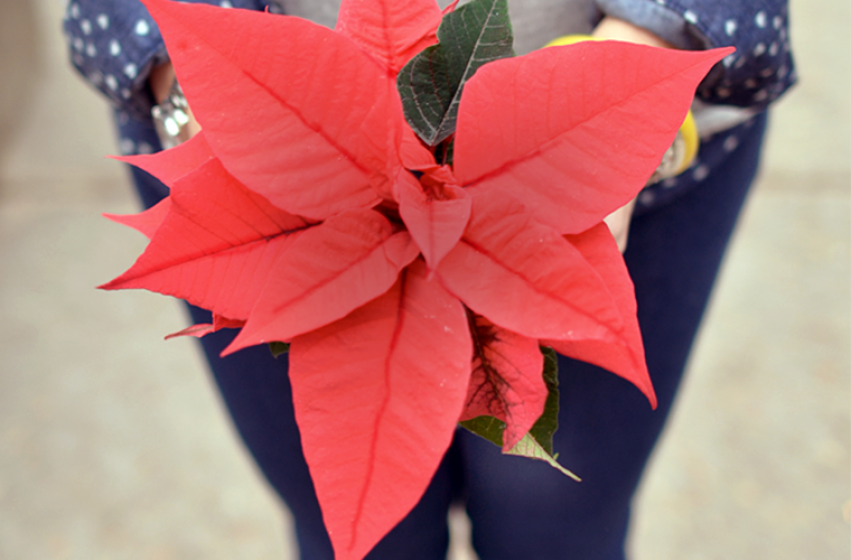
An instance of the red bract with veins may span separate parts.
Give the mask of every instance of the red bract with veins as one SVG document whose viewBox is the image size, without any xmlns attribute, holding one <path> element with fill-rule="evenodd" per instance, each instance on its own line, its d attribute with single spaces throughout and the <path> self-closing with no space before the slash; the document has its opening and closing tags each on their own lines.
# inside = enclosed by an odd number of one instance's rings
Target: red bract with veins
<svg viewBox="0 0 851 560">
<path fill-rule="evenodd" d="M 396 86 L 397 72 L 419 51 L 434 44 L 442 13 L 432 0 L 344 0 L 335 32 L 298 18 L 157 0 L 144 0 L 160 27 L 179 80 L 203 131 L 185 144 L 157 155 L 120 158 L 153 173 L 172 189 L 168 199 L 138 216 L 112 217 L 147 234 L 151 243 L 131 268 L 104 289 L 142 288 L 177 297 L 212 311 L 215 323 L 195 326 L 182 334 L 205 334 L 224 327 L 242 327 L 226 353 L 272 341 L 290 342 L 290 380 L 304 451 L 338 560 L 359 560 L 418 502 L 449 445 L 459 421 L 487 414 L 505 422 L 503 447 L 508 452 L 541 416 L 547 396 L 539 344 L 604 367 L 634 383 L 656 405 L 644 358 L 629 275 L 602 218 L 636 195 L 672 141 L 702 76 L 729 51 L 682 52 L 609 42 L 555 48 L 486 64 L 466 83 L 458 110 L 453 166 L 440 165 L 409 129 Z"/>
</svg>

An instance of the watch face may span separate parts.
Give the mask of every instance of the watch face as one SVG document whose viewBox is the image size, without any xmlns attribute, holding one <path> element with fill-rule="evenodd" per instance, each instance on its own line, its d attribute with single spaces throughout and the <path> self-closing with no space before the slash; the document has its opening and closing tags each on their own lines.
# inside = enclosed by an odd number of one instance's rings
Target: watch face
<svg viewBox="0 0 851 560">
<path fill-rule="evenodd" d="M 189 122 L 188 105 L 179 84 L 175 81 L 167 98 L 160 104 L 152 107 L 152 116 L 156 130 L 161 142 L 163 149 L 168 149 L 188 140 L 189 134 L 186 126 Z"/>
</svg>

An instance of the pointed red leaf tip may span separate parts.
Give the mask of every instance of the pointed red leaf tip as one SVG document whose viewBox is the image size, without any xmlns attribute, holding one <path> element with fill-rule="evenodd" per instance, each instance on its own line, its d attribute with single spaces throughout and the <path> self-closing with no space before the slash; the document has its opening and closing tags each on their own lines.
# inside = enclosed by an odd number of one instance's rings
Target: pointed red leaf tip
<svg viewBox="0 0 851 560">
<path fill-rule="evenodd" d="M 284 255 L 279 258 L 242 331 L 222 355 L 226 355 L 245 347 L 272 341 L 286 341 L 337 320 L 388 290 L 395 283 L 400 271 L 417 257 L 419 250 L 407 231 L 394 232 L 392 224 L 382 215 L 372 210 L 352 210 L 330 218 L 322 224 L 301 234 Z"/>
<path fill-rule="evenodd" d="M 473 197 L 471 218 L 462 239 L 441 261 L 437 273 L 446 287 L 476 313 L 513 332 L 535 339 L 571 339 L 576 337 L 609 336 L 620 331 L 623 323 L 611 295 L 599 275 L 580 252 L 553 229 L 536 221 L 523 205 L 501 191 L 483 191 Z"/>
<path fill-rule="evenodd" d="M 615 339 L 605 336 L 591 336 L 559 341 L 545 340 L 540 343 L 550 346 L 559 353 L 600 366 L 628 380 L 643 392 L 655 410 L 657 401 L 646 363 L 641 334 L 636 314 L 636 304 L 633 285 L 619 250 L 606 225 L 602 223 L 584 233 L 566 237 L 598 272 L 608 288 L 620 312 L 625 327 Z"/>
<path fill-rule="evenodd" d="M 170 334 L 165 337 L 166 340 L 178 337 L 189 336 L 200 338 L 207 335 L 225 328 L 240 328 L 245 325 L 245 321 L 231 319 L 214 314 L 212 324 L 206 323 L 201 323 L 193 325 L 175 333 Z"/>
<path fill-rule="evenodd" d="M 433 155 L 425 146 L 419 138 L 406 123 L 403 129 L 402 143 L 400 150 L 400 154 L 403 165 L 406 169 L 424 171 L 438 166 Z"/>
<path fill-rule="evenodd" d="M 119 215 L 104 213 L 103 216 L 115 222 L 132 228 L 140 232 L 150 240 L 158 228 L 169 212 L 171 204 L 171 199 L 166 197 L 154 206 L 140 213 L 128 215 Z"/>
<path fill-rule="evenodd" d="M 445 167 L 436 167 L 427 171 L 418 182 L 409 172 L 402 176 L 394 188 L 395 197 L 399 203 L 399 212 L 407 228 L 419 247 L 430 269 L 435 269 L 441 260 L 460 240 L 469 219 L 471 208 L 471 200 L 464 190 L 456 185 L 449 169 Z"/>
<path fill-rule="evenodd" d="M 149 173 L 170 187 L 179 179 L 215 157 L 208 144 L 202 131 L 183 143 L 173 148 L 153 154 L 129 156 L 117 156 L 112 158 L 121 161 L 133 165 Z"/>
<path fill-rule="evenodd" d="M 226 317 L 242 321 L 247 318 L 278 257 L 285 252 L 299 234 L 311 226 L 303 219 L 289 214 L 273 206 L 262 197 L 248 190 L 225 171 L 217 159 L 213 159 L 174 183 L 166 214 L 145 251 L 127 272 L 101 287 L 105 289 L 141 288 L 177 297 Z"/>
<path fill-rule="evenodd" d="M 460 0 L 454 0 L 454 1 L 447 5 L 447 7 L 443 9 L 442 14 L 443 15 L 449 14 L 455 10 L 459 1 Z"/>
<path fill-rule="evenodd" d="M 465 86 L 459 109 L 455 148 L 455 173 L 460 185 L 483 189 L 500 189 L 523 201 L 538 220 L 564 233 L 578 233 L 592 226 L 636 196 L 660 161 L 684 119 L 698 83 L 715 63 L 733 50 L 728 48 L 705 51 L 679 51 L 605 40 L 544 49 L 525 56 L 496 61 L 481 68 Z"/>
<path fill-rule="evenodd" d="M 445 291 L 436 280 L 427 280 L 425 264 L 419 259 L 409 266 L 390 290 L 339 321 L 293 339 L 290 350 L 290 373 L 296 417 L 301 433 L 302 444 L 337 560 L 359 560 L 412 509 L 424 492 L 450 444 L 463 407 L 469 381 L 472 353 L 466 315 L 461 303 Z"/>
<path fill-rule="evenodd" d="M 542 375 L 544 361 L 537 340 L 524 337 L 495 325 L 483 317 L 476 316 L 472 325 L 474 345 L 474 358 L 465 409 L 459 421 L 463 421 L 484 415 L 492 416 L 507 423 L 503 435 L 503 452 L 510 450 L 522 439 L 544 412 L 548 391 Z"/>
<path fill-rule="evenodd" d="M 169 334 L 165 336 L 165 340 L 169 340 L 175 338 L 189 336 L 200 338 L 215 331 L 214 326 L 209 323 L 200 323 L 188 327 L 174 333 Z"/>
<path fill-rule="evenodd" d="M 393 77 L 347 37 L 302 19 L 245 10 L 225 10 L 204 5 L 157 0 L 143 0 L 160 27 L 179 81 L 212 149 L 227 170 L 250 189 L 268 198 L 272 203 L 288 212 L 320 220 L 349 208 L 370 207 L 389 194 L 400 165 L 398 153 L 404 116 Z"/>
<path fill-rule="evenodd" d="M 343 0 L 340 7 L 336 28 L 337 32 L 350 38 L 394 76 L 411 58 L 422 50 L 438 42 L 436 32 L 442 18 L 442 14 L 435 0 L 406 0 L 402 2 L 395 0 Z"/>
</svg>

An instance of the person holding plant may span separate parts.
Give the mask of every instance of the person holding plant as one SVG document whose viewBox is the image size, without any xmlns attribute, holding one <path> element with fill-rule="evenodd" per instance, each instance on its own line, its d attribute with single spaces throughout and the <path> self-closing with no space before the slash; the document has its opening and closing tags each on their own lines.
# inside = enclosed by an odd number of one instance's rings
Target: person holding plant
<svg viewBox="0 0 851 560">
<path fill-rule="evenodd" d="M 495 447 L 460 430 L 420 502 L 366 557 L 372 559 L 444 559 L 448 542 L 446 515 L 452 502 L 463 501 L 473 526 L 473 545 L 482 560 L 521 559 L 623 559 L 632 496 L 670 409 L 719 266 L 742 203 L 756 174 L 768 106 L 796 80 L 788 47 L 786 2 L 775 0 L 752 6 L 718 0 L 512 0 L 508 6 L 513 17 L 516 53 L 524 54 L 564 35 L 581 34 L 660 47 L 695 50 L 731 45 L 738 49 L 716 65 L 701 84 L 693 108 L 703 142 L 697 157 L 684 172 L 650 183 L 634 200 L 606 220 L 621 247 L 635 288 L 648 368 L 659 400 L 655 412 L 630 384 L 589 364 L 559 356 L 560 410 L 554 445 L 569 468 L 583 477 L 583 483 L 575 483 L 543 464 L 501 456 Z M 199 130 L 177 88 L 173 69 L 156 25 L 138 0 L 76 0 L 69 4 L 65 25 L 74 66 L 115 104 L 122 151 L 128 154 L 149 153 L 191 136 Z M 260 468 L 293 513 L 302 558 L 309 560 L 334 557 L 302 451 L 292 407 L 286 354 L 274 359 L 266 348 L 253 347 L 219 358 L 234 336 L 226 330 L 207 335 L 201 342 L 232 419 Z M 330 27 L 338 2 L 229 1 L 203 3 L 304 16 Z M 167 188 L 142 170 L 131 169 L 143 204 L 148 208 L 168 194 Z M 202 309 L 190 309 L 196 323 L 210 323 Z M 158 135 L 151 112 L 162 124 Z"/>
</svg>

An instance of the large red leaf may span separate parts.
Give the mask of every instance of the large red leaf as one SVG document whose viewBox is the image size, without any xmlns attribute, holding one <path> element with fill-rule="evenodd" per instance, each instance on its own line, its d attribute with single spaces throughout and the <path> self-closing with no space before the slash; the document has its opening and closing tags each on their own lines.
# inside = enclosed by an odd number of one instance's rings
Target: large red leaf
<svg viewBox="0 0 851 560">
<path fill-rule="evenodd" d="M 273 206 L 262 197 L 248 190 L 227 173 L 216 158 L 174 183 L 167 214 L 155 232 L 146 250 L 126 273 L 101 287 L 107 289 L 142 288 L 181 298 L 220 315 L 240 320 L 246 319 L 269 275 L 277 258 L 284 253 L 298 234 L 310 225 L 303 219 L 289 214 Z"/>
<path fill-rule="evenodd" d="M 244 10 L 227 10 L 203 5 L 188 5 L 164 0 L 143 0 L 160 27 L 179 80 L 212 149 L 229 171 L 252 190 L 266 196 L 274 205 L 296 214 L 319 220 L 349 208 L 376 205 L 380 192 L 387 197 L 399 166 L 398 155 L 403 117 L 394 79 L 351 40 L 331 30 L 301 19 Z"/>
<path fill-rule="evenodd" d="M 521 57 L 496 61 L 481 68 L 465 87 L 459 109 L 455 148 L 455 171 L 459 184 L 480 189 L 500 189 L 523 201 L 537 218 L 562 233 L 579 233 L 591 227 L 635 196 L 646 182 L 671 144 L 692 102 L 694 89 L 713 64 L 731 52 L 731 48 L 690 52 L 608 41 L 549 48 Z"/>
<path fill-rule="evenodd" d="M 338 15 L 336 31 L 350 38 L 395 76 L 404 65 L 415 55 L 427 47 L 437 43 L 436 31 L 443 16 L 435 0 L 343 0 Z"/>
<path fill-rule="evenodd" d="M 477 316 L 473 325 L 474 357 L 471 377 L 464 411 L 459 421 L 465 421 L 482 415 L 492 416 L 507 423 L 503 434 L 503 452 L 508 452 L 522 439 L 543 413 L 548 393 L 542 374 L 543 368 L 543 357 L 537 340 L 524 337 L 495 325 L 483 317 Z"/>
<path fill-rule="evenodd" d="M 463 406 L 469 380 L 472 352 L 465 311 L 459 301 L 447 293 L 436 280 L 427 280 L 423 261 L 415 261 L 389 291 L 337 322 L 292 340 L 290 355 L 290 372 L 295 410 L 305 454 L 335 552 L 335 560 L 359 560 L 416 504 L 430 481 L 452 439 Z"/>
<path fill-rule="evenodd" d="M 620 311 L 625 327 L 616 339 L 590 336 L 581 340 L 573 339 L 561 341 L 551 340 L 542 341 L 542 344 L 550 346 L 559 353 L 600 366 L 630 381 L 646 395 L 652 406 L 656 408 L 656 397 L 646 364 L 641 334 L 636 314 L 636 303 L 632 281 L 615 242 L 605 224 L 600 224 L 587 232 L 567 238 L 583 255 L 602 277 L 609 289 Z"/>
<path fill-rule="evenodd" d="M 215 157 L 206 140 L 205 133 L 201 131 L 185 142 L 171 149 L 151 154 L 117 157 L 113 158 L 135 166 L 151 174 L 170 187 L 179 179 Z"/>
<path fill-rule="evenodd" d="M 430 176 L 427 172 L 419 183 L 409 172 L 395 184 L 394 193 L 399 205 L 399 212 L 407 228 L 419 247 L 430 269 L 436 268 L 442 258 L 457 244 L 463 233 L 470 216 L 471 200 L 464 190 L 456 185 L 439 183 L 427 184 Z"/>
<path fill-rule="evenodd" d="M 322 224 L 300 235 L 283 258 L 278 260 L 245 326 L 225 352 L 227 354 L 248 346 L 273 341 L 289 341 L 293 337 L 321 327 L 339 319 L 387 291 L 395 282 L 400 271 L 417 257 L 419 251 L 409 234 L 404 231 L 394 233 L 392 224 L 383 216 L 372 210 L 352 210 L 330 218 Z"/>
<path fill-rule="evenodd" d="M 565 339 L 611 336 L 622 328 L 622 318 L 603 280 L 577 249 L 550 227 L 537 222 L 522 204 L 499 191 L 487 191 L 473 197 L 472 215 L 463 238 L 443 259 L 437 271 L 445 286 L 475 312 L 486 317 L 497 325 L 527 337 L 537 339 Z"/>
</svg>

